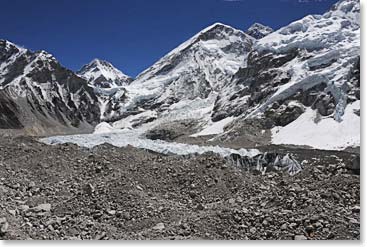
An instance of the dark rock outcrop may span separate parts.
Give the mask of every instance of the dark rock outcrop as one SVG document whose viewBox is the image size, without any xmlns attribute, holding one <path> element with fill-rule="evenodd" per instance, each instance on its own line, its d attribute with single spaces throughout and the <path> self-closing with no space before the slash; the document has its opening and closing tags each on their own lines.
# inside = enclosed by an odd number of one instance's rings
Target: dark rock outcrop
<svg viewBox="0 0 367 247">
<path fill-rule="evenodd" d="M 84 129 L 92 126 L 99 122 L 99 110 L 97 98 L 92 88 L 88 86 L 87 82 L 73 73 L 72 71 L 62 67 L 56 59 L 51 55 L 43 51 L 33 52 L 17 46 L 5 40 L 0 40 L 0 62 L 3 68 L 0 74 L 0 88 L 1 100 L 0 104 L 1 110 L 1 128 L 9 128 L 26 129 L 30 130 L 31 134 L 43 134 L 52 133 L 58 129 L 67 132 L 67 129 Z"/>
</svg>

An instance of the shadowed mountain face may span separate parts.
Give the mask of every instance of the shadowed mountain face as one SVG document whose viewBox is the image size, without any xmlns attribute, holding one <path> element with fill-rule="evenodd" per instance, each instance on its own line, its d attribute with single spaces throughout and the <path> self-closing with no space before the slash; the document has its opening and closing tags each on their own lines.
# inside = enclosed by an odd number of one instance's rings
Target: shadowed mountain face
<svg viewBox="0 0 367 247">
<path fill-rule="evenodd" d="M 4 91 L 0 89 L 0 128 L 9 129 L 18 129 L 23 128 L 23 126 L 18 117 L 19 111 L 19 110 L 16 104 L 13 99 L 10 98 L 8 94 Z"/>
<path fill-rule="evenodd" d="M 79 77 L 69 70 L 61 66 L 53 56 L 43 51 L 34 52 L 17 46 L 5 40 L 0 40 L 0 85 L 1 101 L 0 105 L 1 109 L 0 128 L 22 128 L 31 134 L 46 134 L 49 132 L 69 132 L 68 128 L 74 132 L 95 125 L 99 120 L 99 110 L 96 96 L 85 80 Z"/>
</svg>

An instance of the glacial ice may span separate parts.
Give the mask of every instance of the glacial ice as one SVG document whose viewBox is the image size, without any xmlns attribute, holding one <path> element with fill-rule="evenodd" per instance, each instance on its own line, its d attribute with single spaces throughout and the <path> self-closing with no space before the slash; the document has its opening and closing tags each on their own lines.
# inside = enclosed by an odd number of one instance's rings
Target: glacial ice
<svg viewBox="0 0 367 247">
<path fill-rule="evenodd" d="M 85 134 L 80 135 L 58 136 L 49 137 L 40 139 L 40 141 L 47 144 L 51 144 L 74 143 L 82 147 L 91 148 L 100 144 L 107 143 L 119 147 L 125 147 L 129 145 L 138 148 L 145 149 L 160 153 L 167 154 L 185 155 L 196 154 L 201 154 L 211 152 L 221 155 L 222 157 L 226 157 L 232 154 L 237 154 L 244 156 L 252 157 L 258 155 L 260 152 L 256 149 L 244 149 L 242 148 L 237 150 L 218 146 L 203 146 L 163 141 L 161 140 L 151 140 L 140 137 L 141 132 L 134 130 L 116 130 L 116 132 L 103 133 Z"/>
</svg>

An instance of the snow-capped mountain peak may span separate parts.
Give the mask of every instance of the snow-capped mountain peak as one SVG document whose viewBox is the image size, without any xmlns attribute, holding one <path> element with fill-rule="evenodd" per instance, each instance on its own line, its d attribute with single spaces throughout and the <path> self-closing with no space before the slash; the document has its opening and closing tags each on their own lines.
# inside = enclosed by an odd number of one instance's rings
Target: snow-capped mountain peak
<svg viewBox="0 0 367 247">
<path fill-rule="evenodd" d="M 93 59 L 91 62 L 83 66 L 77 73 L 80 76 L 84 78 L 88 81 L 90 85 L 105 88 L 109 88 L 119 86 L 125 86 L 129 84 L 132 80 L 132 78 L 126 75 L 122 72 L 116 68 L 110 63 L 106 61 L 98 59 Z"/>
<path fill-rule="evenodd" d="M 97 99 L 92 88 L 90 88 L 85 80 L 76 75 L 70 70 L 62 66 L 55 57 L 43 50 L 34 52 L 4 40 L 0 40 L 0 110 L 0 128 L 23 128 L 26 133 L 30 134 L 51 133 L 49 132 L 57 133 L 61 131 L 72 132 L 77 129 L 89 128 L 99 120 L 99 109 L 97 105 Z"/>
<path fill-rule="evenodd" d="M 220 89 L 240 67 L 245 66 L 248 54 L 255 39 L 242 31 L 221 23 L 214 23 L 196 34 L 163 57 L 150 67 L 137 76 L 133 83 L 126 87 L 126 93 L 123 98 L 123 102 L 120 102 L 119 111 L 113 118 L 119 118 L 118 115 L 125 115 L 129 112 L 135 112 L 139 109 L 152 110 L 159 112 L 165 111 L 170 105 L 187 100 L 192 101 L 196 100 L 206 102 L 200 105 L 204 108 L 210 107 L 215 99 L 213 95 L 217 93 Z"/>
<path fill-rule="evenodd" d="M 271 27 L 266 26 L 259 23 L 255 23 L 249 27 L 246 32 L 249 35 L 255 38 L 256 39 L 260 39 L 266 36 L 274 31 Z"/>
<path fill-rule="evenodd" d="M 0 40 L 0 48 L 2 52 L 3 52 L 7 51 L 8 52 L 12 49 L 17 49 L 15 50 L 24 51 L 22 52 L 26 51 L 26 49 L 21 47 L 22 46 L 19 46 L 7 40 L 1 39 Z"/>
<path fill-rule="evenodd" d="M 194 50 L 198 50 L 199 45 L 204 50 L 213 52 L 216 49 L 230 48 L 235 49 L 233 44 L 243 42 L 242 47 L 236 47 L 240 49 L 246 47 L 245 52 L 249 50 L 254 38 L 246 34 L 242 31 L 234 28 L 225 24 L 217 22 L 205 28 L 199 32 L 191 38 L 184 42 L 164 56 L 153 65 L 138 75 L 133 84 L 136 84 L 149 79 L 158 74 L 161 73 L 160 69 L 164 68 L 164 71 L 172 65 L 172 68 L 175 67 L 175 63 L 179 61 L 173 61 L 177 58 L 185 56 Z M 241 54 L 241 50 L 236 52 Z"/>
</svg>

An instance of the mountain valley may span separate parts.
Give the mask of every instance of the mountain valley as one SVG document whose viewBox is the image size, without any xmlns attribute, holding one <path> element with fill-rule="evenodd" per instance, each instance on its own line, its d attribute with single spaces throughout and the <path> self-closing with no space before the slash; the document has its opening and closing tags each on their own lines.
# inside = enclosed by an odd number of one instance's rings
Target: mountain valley
<svg viewBox="0 0 367 247">
<path fill-rule="evenodd" d="M 215 23 L 205 28 L 165 55 L 134 78 L 121 71 L 108 61 L 96 58 L 75 72 L 61 65 L 55 57 L 46 51 L 32 51 L 6 40 L 0 40 L 0 238 L 9 239 L 360 239 L 360 83 L 360 3 L 356 0 L 340 0 L 322 15 L 308 15 L 276 30 L 257 22 L 243 31 L 221 23 Z"/>
</svg>

